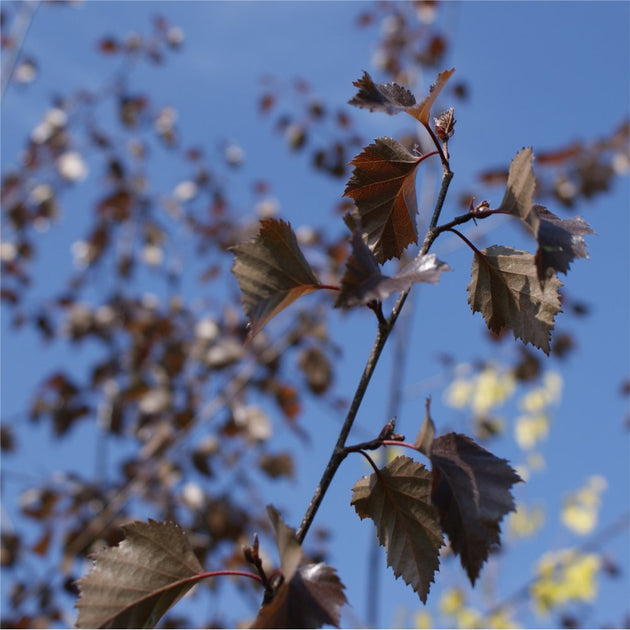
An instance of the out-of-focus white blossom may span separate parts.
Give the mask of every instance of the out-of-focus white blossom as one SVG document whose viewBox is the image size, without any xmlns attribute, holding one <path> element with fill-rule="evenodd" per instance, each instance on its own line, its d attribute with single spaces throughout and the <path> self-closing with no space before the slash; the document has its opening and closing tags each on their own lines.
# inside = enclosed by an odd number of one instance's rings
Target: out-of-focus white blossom
<svg viewBox="0 0 630 630">
<path fill-rule="evenodd" d="M 46 142 L 56 130 L 63 128 L 67 122 L 67 114 L 61 109 L 57 108 L 53 108 L 47 111 L 41 123 L 35 127 L 31 133 L 31 140 L 36 143 L 39 144 Z"/>
<path fill-rule="evenodd" d="M 213 341 L 218 337 L 220 330 L 218 325 L 215 320 L 210 317 L 205 317 L 197 322 L 195 329 L 195 336 L 206 341 Z"/>
<path fill-rule="evenodd" d="M 268 218 L 277 216 L 280 209 L 280 204 L 278 200 L 274 197 L 266 197 L 257 203 L 255 207 L 255 211 L 258 216 L 262 218 Z"/>
<path fill-rule="evenodd" d="M 228 163 L 233 166 L 238 166 L 244 161 L 245 155 L 244 151 L 241 147 L 233 143 L 226 146 L 225 151 L 225 158 Z"/>
<path fill-rule="evenodd" d="M 86 163 L 78 152 L 74 151 L 66 151 L 57 158 L 56 162 L 56 166 L 59 173 L 66 181 L 73 182 L 83 181 L 87 176 L 88 172 L 88 168 Z"/>
<path fill-rule="evenodd" d="M 190 200 L 194 198 L 197 194 L 197 186 L 194 182 L 190 181 L 183 181 L 178 184 L 175 188 L 173 192 L 174 197 L 181 202 L 185 202 Z"/>
<path fill-rule="evenodd" d="M 163 250 L 159 246 L 150 244 L 145 246 L 142 250 L 142 258 L 146 264 L 152 267 L 157 267 L 163 262 L 164 254 Z"/>
<path fill-rule="evenodd" d="M 15 245 L 11 242 L 7 241 L 0 242 L 0 260 L 6 262 L 10 262 L 16 259 L 17 253 L 17 249 Z"/>
</svg>

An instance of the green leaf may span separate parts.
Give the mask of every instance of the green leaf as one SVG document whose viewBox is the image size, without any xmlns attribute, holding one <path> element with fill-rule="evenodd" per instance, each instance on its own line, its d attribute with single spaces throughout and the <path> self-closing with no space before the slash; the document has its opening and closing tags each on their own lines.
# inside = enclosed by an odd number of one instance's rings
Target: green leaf
<svg viewBox="0 0 630 630">
<path fill-rule="evenodd" d="M 234 246 L 231 250 L 236 255 L 232 270 L 239 284 L 242 293 L 244 309 L 250 321 L 250 337 L 255 335 L 275 315 L 301 296 L 321 288 L 318 279 L 308 263 L 299 247 L 296 237 L 289 223 L 276 219 L 262 219 L 259 233 L 254 240 Z"/>
<path fill-rule="evenodd" d="M 481 312 L 489 329 L 496 334 L 507 328 L 513 331 L 514 336 L 543 350 L 547 355 L 550 351 L 550 338 L 556 314 L 561 310 L 558 290 L 562 284 L 554 274 L 544 285 L 539 282 L 536 263 L 533 255 L 523 251 L 500 246 L 493 246 L 484 250 L 475 252 L 471 273 L 471 281 L 468 287 L 468 302 L 473 312 Z"/>
<path fill-rule="evenodd" d="M 95 565 L 89 574 L 78 581 L 80 595 L 76 606 L 79 612 L 76 624 L 78 628 L 153 628 L 159 620 L 195 583 L 204 578 L 203 571 L 183 531 L 175 523 L 150 521 L 146 523 L 136 522 L 123 526 L 125 538 L 117 547 L 106 548 L 94 555 Z"/>
<path fill-rule="evenodd" d="M 434 439 L 430 455 L 433 477 L 431 499 L 438 511 L 443 530 L 447 533 L 454 553 L 460 556 L 461 563 L 466 571 L 473 586 L 491 549 L 500 544 L 500 522 L 507 513 L 516 509 L 510 490 L 513 485 L 522 480 L 504 459 L 498 458 L 466 436 L 455 433 L 450 433 Z"/>
<path fill-rule="evenodd" d="M 438 515 L 430 500 L 431 474 L 424 466 L 407 457 L 398 456 L 386 466 L 368 477 L 364 477 L 355 484 L 351 503 L 361 518 L 370 517 L 376 525 L 379 544 L 386 549 L 388 566 L 392 567 L 396 577 L 400 577 L 416 591 L 422 601 L 426 602 L 431 583 L 439 565 L 439 550 L 444 541 L 438 520 Z"/>
<path fill-rule="evenodd" d="M 353 159 L 351 163 L 355 168 L 343 195 L 350 197 L 356 202 L 367 243 L 380 264 L 394 257 L 398 258 L 409 244 L 417 242 L 416 216 L 418 212 L 415 183 L 416 169 L 422 158 L 413 154 L 392 138 L 382 137 L 376 139 L 374 143 L 364 148 L 362 152 Z"/>
<path fill-rule="evenodd" d="M 394 276 L 390 277 L 382 274 L 376 259 L 359 234 L 355 231 L 352 238 L 352 252 L 346 263 L 346 267 L 341 284 L 341 290 L 334 307 L 349 307 L 360 304 L 366 304 L 374 300 L 381 301 L 394 293 L 409 289 L 411 285 L 417 282 L 437 283 L 442 272 L 451 269 L 448 265 L 438 260 L 434 254 L 430 254 L 416 257 Z"/>
</svg>

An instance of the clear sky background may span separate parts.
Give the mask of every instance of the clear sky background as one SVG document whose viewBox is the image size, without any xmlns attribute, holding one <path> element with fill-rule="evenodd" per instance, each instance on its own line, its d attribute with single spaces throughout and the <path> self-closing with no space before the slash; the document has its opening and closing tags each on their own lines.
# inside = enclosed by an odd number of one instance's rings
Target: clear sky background
<svg viewBox="0 0 630 630">
<path fill-rule="evenodd" d="M 156 12 L 162 13 L 185 32 L 184 50 L 170 58 L 165 67 L 136 69 L 133 79 L 151 94 L 154 102 L 175 107 L 184 144 L 214 147 L 224 141 L 237 143 L 245 152 L 245 164 L 235 180 L 271 179 L 282 218 L 300 224 L 325 225 L 341 220 L 328 211 L 343 192 L 343 184 L 314 173 L 305 156 L 293 155 L 256 108 L 263 74 L 272 74 L 285 82 L 302 75 L 329 104 L 342 105 L 355 93 L 352 84 L 365 69 L 380 78 L 372 63 L 376 42 L 375 29 L 356 29 L 355 18 L 366 5 L 361 2 L 87 2 L 77 7 L 39 7 L 23 48 L 40 60 L 40 78 L 30 86 L 8 89 L 2 104 L 2 170 L 13 164 L 25 139 L 49 107 L 51 94 L 72 91 L 79 85 L 96 88 L 112 70 L 112 62 L 99 55 L 94 44 L 102 36 L 146 30 Z M 444 217 L 459 213 L 458 191 L 472 191 L 497 205 L 503 191 L 483 188 L 476 179 L 481 169 L 505 166 L 522 146 L 533 145 L 534 153 L 607 135 L 628 115 L 630 92 L 630 5 L 626 2 L 468 2 L 447 4 L 443 15 L 452 38 L 447 64 L 471 89 L 470 99 L 456 107 L 456 135 L 450 146 L 455 177 Z M 543 451 L 547 467 L 515 491 L 516 497 L 545 505 L 548 517 L 546 525 L 536 538 L 513 543 L 502 556 L 498 599 L 511 594 L 533 575 L 537 558 L 545 551 L 582 542 L 558 521 L 558 509 L 566 492 L 577 489 L 593 474 L 608 479 L 599 521 L 602 528 L 629 511 L 629 435 L 623 424 L 629 408 L 618 392 L 630 369 L 629 187 L 627 177 L 616 180 L 612 191 L 576 209 L 598 234 L 587 238 L 590 261 L 576 260 L 564 282 L 572 296 L 591 305 L 590 316 L 579 319 L 559 316 L 558 323 L 578 339 L 578 349 L 566 364 L 550 358 L 544 368 L 561 370 L 565 388 Z M 433 395 L 433 415 L 439 430 L 470 432 L 469 418 L 444 404 L 439 355 L 447 352 L 463 363 L 486 357 L 490 351 L 509 360 L 517 344 L 489 345 L 480 315 L 472 316 L 466 300 L 471 253 L 446 237 L 434 250 L 454 269 L 436 286 L 416 290 L 411 324 L 412 349 L 404 379 L 405 398 L 399 417 L 399 430 L 413 438 L 424 414 L 424 396 Z M 359 521 L 349 503 L 351 486 L 367 471 L 361 457 L 345 462 L 317 518 L 334 530 L 331 561 L 345 583 L 352 610 L 343 618 L 347 626 L 361 621 L 365 610 L 365 554 L 374 533 L 371 523 Z M 45 346 L 30 332 L 13 333 L 7 316 L 2 318 L 2 415 L 10 418 L 27 408 L 30 394 L 42 375 L 61 364 L 79 372 L 92 355 L 87 351 L 59 346 Z M 284 510 L 289 524 L 298 525 L 328 457 L 339 425 L 329 410 L 313 404 L 302 419 L 313 439 L 307 447 L 282 430 L 278 437 L 296 451 L 300 464 L 296 481 L 270 487 L 268 500 Z M 18 426 L 21 447 L 16 456 L 4 456 L 3 469 L 43 478 L 58 470 L 93 466 L 96 440 L 89 426 L 76 429 L 67 444 L 52 442 L 47 429 Z M 86 227 L 85 208 L 94 199 L 89 179 L 67 194 L 62 224 L 48 233 L 36 268 L 40 291 L 46 292 L 72 268 L 71 245 Z M 332 336 L 348 350 L 337 368 L 339 393 L 352 395 L 375 335 L 372 313 L 334 314 Z M 584 612 L 586 625 L 617 624 L 628 609 L 630 551 L 627 531 L 604 547 L 622 566 L 623 576 L 614 582 L 605 578 L 595 608 Z M 357 441 L 376 434 L 385 421 L 392 352 L 385 353 L 358 419 Z M 382 556 L 382 625 L 405 624 L 422 606 L 412 590 L 394 579 Z M 359 131 L 367 137 L 396 134 L 411 128 L 405 120 L 357 110 L 354 114 Z M 450 561 L 440 573 L 429 596 L 429 608 L 436 605 L 443 588 L 456 584 L 468 589 L 460 564 Z M 157 158 L 151 167 L 167 195 L 187 174 Z M 3 527 L 16 515 L 15 498 L 29 483 L 14 481 L 3 485 Z M 516 231 L 506 226 L 486 236 L 484 246 L 498 243 L 532 248 Z M 510 431 L 490 449 L 518 465 L 523 457 Z M 526 604 L 518 610 L 517 619 L 527 626 L 548 626 L 551 620 L 533 615 Z M 244 219 L 253 215 L 251 194 L 246 190 L 238 197 Z M 235 281 L 227 277 L 225 290 L 234 291 Z M 550 210 L 565 218 L 564 209 L 549 205 Z M 517 411 L 509 407 L 504 414 L 508 421 Z M 435 78 L 427 75 L 423 89 Z M 187 290 L 198 291 L 193 280 Z"/>
</svg>

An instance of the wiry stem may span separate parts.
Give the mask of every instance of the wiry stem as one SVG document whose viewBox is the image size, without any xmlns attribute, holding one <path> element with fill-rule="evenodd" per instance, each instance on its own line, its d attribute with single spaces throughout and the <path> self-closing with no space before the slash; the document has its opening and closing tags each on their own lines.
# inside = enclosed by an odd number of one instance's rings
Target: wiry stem
<svg viewBox="0 0 630 630">
<path fill-rule="evenodd" d="M 332 453 L 296 534 L 298 542 L 302 544 L 326 493 L 338 468 L 347 455 L 345 445 L 364 396 L 383 349 L 409 294 L 409 289 L 400 294 L 391 312 L 389 317 L 383 325 L 379 325 L 374 343 Z M 440 190 L 428 230 L 419 254 L 421 256 L 426 254 L 437 236 L 435 230 L 453 174 L 450 169 L 448 161 L 439 146 L 443 167 L 443 172 Z"/>
</svg>

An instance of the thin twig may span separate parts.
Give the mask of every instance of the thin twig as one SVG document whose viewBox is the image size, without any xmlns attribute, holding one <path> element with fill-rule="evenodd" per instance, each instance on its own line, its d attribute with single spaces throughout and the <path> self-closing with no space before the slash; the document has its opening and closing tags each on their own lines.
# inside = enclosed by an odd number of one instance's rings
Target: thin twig
<svg viewBox="0 0 630 630">
<path fill-rule="evenodd" d="M 7 88 L 13 75 L 22 51 L 22 48 L 27 34 L 40 3 L 39 0 L 33 2 L 24 0 L 21 5 L 18 14 L 15 19 L 12 36 L 15 42 L 12 53 L 5 53 L 5 59 L 2 71 L 2 79 L 0 93 L 0 99 L 4 97 Z"/>
<path fill-rule="evenodd" d="M 495 210 L 484 210 L 482 211 L 472 211 L 456 217 L 449 222 L 436 227 L 435 232 L 435 236 L 436 236 L 445 231 L 449 231 L 455 227 L 471 220 L 483 219 L 498 214 L 506 214 Z"/>
</svg>

